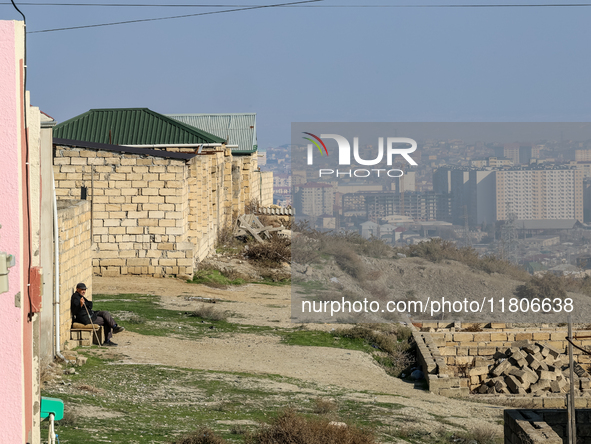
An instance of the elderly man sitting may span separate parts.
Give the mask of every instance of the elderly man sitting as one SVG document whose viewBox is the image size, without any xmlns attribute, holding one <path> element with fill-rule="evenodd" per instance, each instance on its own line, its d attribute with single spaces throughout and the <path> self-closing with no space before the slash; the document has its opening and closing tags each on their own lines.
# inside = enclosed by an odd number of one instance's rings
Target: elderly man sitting
<svg viewBox="0 0 591 444">
<path fill-rule="evenodd" d="M 118 333 L 124 330 L 125 328 L 117 325 L 117 324 L 109 312 L 105 311 L 92 311 L 93 303 L 85 298 L 87 287 L 83 282 L 76 285 L 76 289 L 71 298 L 71 309 L 74 322 L 78 322 L 87 325 L 92 323 L 104 327 L 106 340 L 102 345 L 113 346 L 117 346 L 117 344 L 111 341 L 112 335 L 114 333 Z"/>
</svg>

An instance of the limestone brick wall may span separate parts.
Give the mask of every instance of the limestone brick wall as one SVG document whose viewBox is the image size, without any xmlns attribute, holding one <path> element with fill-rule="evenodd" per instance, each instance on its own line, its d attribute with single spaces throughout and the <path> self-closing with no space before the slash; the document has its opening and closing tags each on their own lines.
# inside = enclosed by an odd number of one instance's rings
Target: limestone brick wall
<svg viewBox="0 0 591 444">
<path fill-rule="evenodd" d="M 272 198 L 272 173 L 258 173 L 256 154 L 233 157 L 230 149 L 207 149 L 189 159 L 172 159 L 165 156 L 134 154 L 97 149 L 57 146 L 54 150 L 54 172 L 58 199 L 80 199 L 82 186 L 88 188 L 88 199 L 93 198 L 92 215 L 93 219 L 92 238 L 94 244 L 93 271 L 98 275 L 136 274 L 157 276 L 172 275 L 191 277 L 197 264 L 214 251 L 219 230 L 231 224 L 233 217 L 245 213 L 245 206 L 253 199 L 259 200 L 261 190 Z M 183 152 L 189 149 L 168 148 L 162 151 Z"/>
<path fill-rule="evenodd" d="M 238 199 L 234 199 L 235 190 L 240 188 L 240 178 L 238 173 L 236 184 L 233 180 L 233 165 L 230 150 L 226 150 L 194 157 L 190 164 L 189 189 L 188 205 L 189 209 L 188 224 L 188 239 L 195 247 L 195 256 L 196 262 L 201 261 L 214 250 L 218 232 L 224 225 L 231 222 L 233 212 L 244 206 L 241 193 Z"/>
<path fill-rule="evenodd" d="M 194 248 L 188 241 L 188 180 L 189 168 L 184 160 L 173 159 L 70 147 L 55 147 L 54 172 L 58 199 L 80 198 L 80 186 L 88 186 L 90 196 L 92 182 L 90 170 L 94 169 L 94 182 L 92 211 L 93 221 L 92 231 L 94 246 L 93 270 L 95 274 L 106 276 L 124 274 L 135 274 L 159 276 L 168 275 L 192 276 Z"/>
<path fill-rule="evenodd" d="M 264 207 L 269 206 L 273 204 L 273 172 L 268 172 L 254 171 L 253 176 L 253 188 L 252 193 L 255 198 L 259 200 L 259 206 Z"/>
<path fill-rule="evenodd" d="M 493 365 L 495 356 L 518 344 L 526 342 L 546 344 L 561 353 L 567 353 L 567 327 L 549 326 L 520 328 L 509 324 L 499 323 L 488 324 L 479 332 L 465 332 L 460 323 L 430 322 L 414 323 L 414 326 L 422 330 L 413 333 L 417 346 L 417 360 L 423 371 L 431 392 L 446 396 L 474 396 L 485 402 L 533 408 L 565 408 L 565 398 L 563 394 L 548 393 L 543 397 L 535 397 L 530 394 L 490 395 L 470 395 L 473 389 L 479 385 L 473 380 L 479 378 L 479 383 L 487 377 L 488 370 L 484 373 L 476 371 Z M 591 393 L 586 389 L 587 379 L 583 379 L 580 388 L 583 396 L 575 399 L 577 407 L 591 407 Z M 574 360 L 586 368 L 591 363 L 591 357 L 573 347 Z M 573 341 L 583 348 L 591 349 L 591 338 Z M 575 329 L 574 336 L 591 336 L 591 331 Z M 463 365 L 468 371 L 464 374 L 457 371 Z"/>
<path fill-rule="evenodd" d="M 92 301 L 92 275 L 91 227 L 90 202 L 84 201 L 63 200 L 58 202 L 59 257 L 60 267 L 59 279 L 60 289 L 59 301 L 60 307 L 60 345 L 64 350 L 70 337 L 69 332 L 72 321 L 70 309 L 70 299 L 75 289 L 77 283 L 82 282 L 88 286 L 87 298 Z"/>
<path fill-rule="evenodd" d="M 472 365 L 477 358 L 493 356 L 497 351 L 511 347 L 514 342 L 527 340 L 536 342 L 540 341 L 558 350 L 562 353 L 566 353 L 568 344 L 566 340 L 567 332 L 566 327 L 545 328 L 513 328 L 485 329 L 481 332 L 432 332 L 430 335 L 448 365 Z M 574 347 L 573 354 L 578 363 L 585 364 L 591 364 L 591 356 L 585 354 Z M 584 348 L 591 347 L 591 339 L 572 341 L 577 345 Z M 576 330 L 573 336 L 591 336 L 591 331 Z"/>
</svg>

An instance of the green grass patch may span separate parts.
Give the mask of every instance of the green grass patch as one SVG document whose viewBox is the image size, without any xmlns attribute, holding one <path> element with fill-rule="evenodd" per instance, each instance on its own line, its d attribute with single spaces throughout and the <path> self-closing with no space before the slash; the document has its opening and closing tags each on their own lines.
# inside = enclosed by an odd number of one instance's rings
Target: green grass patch
<svg viewBox="0 0 591 444">
<path fill-rule="evenodd" d="M 328 290 L 322 282 L 316 281 L 310 280 L 312 281 L 299 281 L 293 284 L 297 289 L 296 293 L 300 294 L 311 295 L 315 294 L 319 291 Z"/>
<path fill-rule="evenodd" d="M 340 348 L 360 351 L 371 352 L 374 350 L 365 340 L 358 338 L 353 339 L 349 338 L 336 336 L 330 332 L 307 330 L 298 330 L 294 331 L 285 331 L 276 333 L 282 336 L 282 342 L 288 345 L 325 347 Z"/>
<path fill-rule="evenodd" d="M 244 280 L 239 278 L 231 279 L 223 275 L 219 270 L 211 269 L 203 269 L 196 272 L 192 280 L 186 281 L 190 283 L 203 284 L 211 287 L 218 288 L 224 288 L 228 286 L 239 286 L 248 283 Z"/>
<path fill-rule="evenodd" d="M 210 313 L 199 316 L 199 310 L 193 311 L 186 311 L 170 310 L 162 308 L 159 303 L 160 297 L 152 295 L 132 294 L 106 295 L 96 294 L 94 298 L 96 306 L 111 312 L 116 320 L 128 330 L 140 334 L 156 336 L 167 336 L 188 339 L 196 339 L 204 336 L 215 337 L 225 333 L 239 332 L 260 334 L 274 331 L 271 327 L 235 324 L 222 319 L 226 316 L 220 316 L 221 320 L 213 320 L 217 318 Z M 211 306 L 214 311 L 224 312 L 223 308 L 219 308 L 217 304 Z M 137 323 L 137 318 L 143 321 Z"/>
<path fill-rule="evenodd" d="M 259 422 L 270 422 L 288 405 L 311 417 L 316 407 L 310 389 L 328 398 L 335 397 L 329 389 L 323 389 L 314 384 L 282 376 L 196 370 L 156 365 L 126 365 L 118 361 L 106 361 L 97 356 L 91 348 L 82 353 L 88 357 L 87 365 L 77 368 L 77 374 L 64 376 L 63 382 L 44 389 L 42 395 L 59 398 L 64 401 L 68 420 L 56 422 L 56 429 L 62 444 L 91 444 L 109 442 L 116 444 L 138 444 L 169 443 L 201 426 L 209 427 L 231 443 L 243 443 L 245 435 L 233 433 L 237 427 L 232 422 L 246 423 L 242 428 L 246 431 L 257 431 Z M 343 403 L 335 419 L 363 425 L 379 431 L 383 424 L 382 419 L 384 406 L 397 410 L 397 405 L 380 403 L 377 407 L 370 402 L 366 403 L 349 400 Z M 48 424 L 46 420 L 42 424 L 42 434 L 46 437 Z"/>
</svg>

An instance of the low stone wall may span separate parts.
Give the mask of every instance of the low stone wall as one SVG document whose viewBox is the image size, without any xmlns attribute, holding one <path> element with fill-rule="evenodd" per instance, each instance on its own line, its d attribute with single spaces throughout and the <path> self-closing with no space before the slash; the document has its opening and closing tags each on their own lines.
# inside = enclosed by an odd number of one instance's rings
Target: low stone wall
<svg viewBox="0 0 591 444">
<path fill-rule="evenodd" d="M 82 282 L 86 284 L 88 288 L 86 297 L 92 301 L 92 262 L 90 201 L 81 201 L 63 200 L 58 202 L 59 257 L 60 267 L 59 279 L 60 289 L 59 301 L 60 323 L 60 345 L 63 350 L 68 348 L 69 333 L 72 321 L 70 307 L 70 300 L 77 283 Z"/>
<path fill-rule="evenodd" d="M 566 428 L 567 420 L 567 414 L 566 410 L 540 409 L 530 410 L 505 410 L 504 415 L 504 444 L 564 444 L 568 443 Z M 591 444 L 591 410 L 587 409 L 576 410 L 577 444 Z"/>
<path fill-rule="evenodd" d="M 441 355 L 438 348 L 429 333 L 413 331 L 413 337 L 417 346 L 417 361 L 423 372 L 428 383 L 429 390 L 438 395 L 454 397 L 461 396 L 468 396 L 470 392 L 467 379 L 458 377 L 455 373 L 454 369 L 448 366 L 445 360 Z"/>
<path fill-rule="evenodd" d="M 563 362 L 566 356 L 557 354 L 567 354 L 566 327 L 552 327 L 547 325 L 537 328 L 520 328 L 499 323 L 489 324 L 480 332 L 464 332 L 460 323 L 448 323 L 435 322 L 414 324 L 419 330 L 414 335 L 418 346 L 417 356 L 429 385 L 429 391 L 446 396 L 467 396 L 477 391 L 485 394 L 471 395 L 481 399 L 486 398 L 496 402 L 535 408 L 564 408 L 564 391 L 569 385 L 568 375 L 560 370 L 561 364 L 563 369 L 567 362 Z M 591 386 L 587 374 L 582 374 L 574 379 L 578 395 L 577 402 L 580 407 L 591 407 Z M 531 360 L 536 353 L 551 352 L 550 363 L 545 362 L 556 375 L 547 372 L 547 368 L 528 369 L 533 363 L 525 362 L 526 358 Z M 515 359 L 520 362 L 522 357 L 524 366 L 516 362 L 509 365 L 511 371 L 505 375 L 492 374 L 494 369 L 505 359 L 511 360 L 511 353 L 515 353 Z M 544 370 L 543 375 L 536 378 L 537 382 L 549 382 L 548 387 L 534 386 L 533 382 L 523 380 L 524 384 L 519 384 L 520 377 L 533 376 L 538 371 Z M 591 361 L 589 356 L 574 348 L 574 360 L 586 368 Z M 574 341 L 581 347 L 591 347 L 591 339 Z M 498 382 L 500 392 L 483 386 L 491 382 Z M 574 333 L 583 336 L 591 336 L 589 331 L 578 330 Z M 535 394 L 525 393 L 530 387 L 542 392 Z M 507 387 L 505 383 L 508 377 L 515 387 Z M 547 381 L 540 377 L 555 376 Z M 529 375 L 521 375 L 525 370 Z M 559 389 L 551 385 L 560 385 Z M 529 350 L 527 354 L 522 348 Z M 582 369 L 575 367 L 575 371 Z"/>
</svg>

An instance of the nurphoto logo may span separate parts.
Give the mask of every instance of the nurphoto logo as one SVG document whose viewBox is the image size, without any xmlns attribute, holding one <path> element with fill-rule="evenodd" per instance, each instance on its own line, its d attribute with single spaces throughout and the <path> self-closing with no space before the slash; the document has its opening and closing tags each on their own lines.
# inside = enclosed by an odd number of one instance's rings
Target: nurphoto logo
<svg viewBox="0 0 591 444">
<path fill-rule="evenodd" d="M 418 164 L 409 156 L 417 149 L 417 142 L 413 139 L 402 137 L 378 137 L 378 151 L 375 159 L 363 159 L 359 152 L 359 137 L 353 137 L 353 156 L 356 163 L 365 166 L 374 166 L 379 164 L 383 161 L 385 152 L 387 166 L 392 166 L 394 156 L 401 155 L 412 167 Z M 307 165 L 313 165 L 314 159 L 315 146 L 323 157 L 324 154 L 329 157 L 329 152 L 323 140 L 321 139 L 334 139 L 338 145 L 338 165 L 351 165 L 351 146 L 347 138 L 337 134 L 321 134 L 320 137 L 308 132 L 302 133 L 312 137 L 303 137 L 306 141 L 312 142 L 307 144 Z M 380 177 L 380 173 L 385 172 L 388 177 L 399 177 L 404 174 L 403 170 L 395 169 L 375 168 L 377 169 L 359 169 L 345 172 L 331 169 L 319 169 L 319 177 L 335 175 L 339 177 L 340 175 L 360 177 L 367 177 L 374 174 Z M 384 151 L 384 139 L 386 139 L 386 148 Z"/>
</svg>

